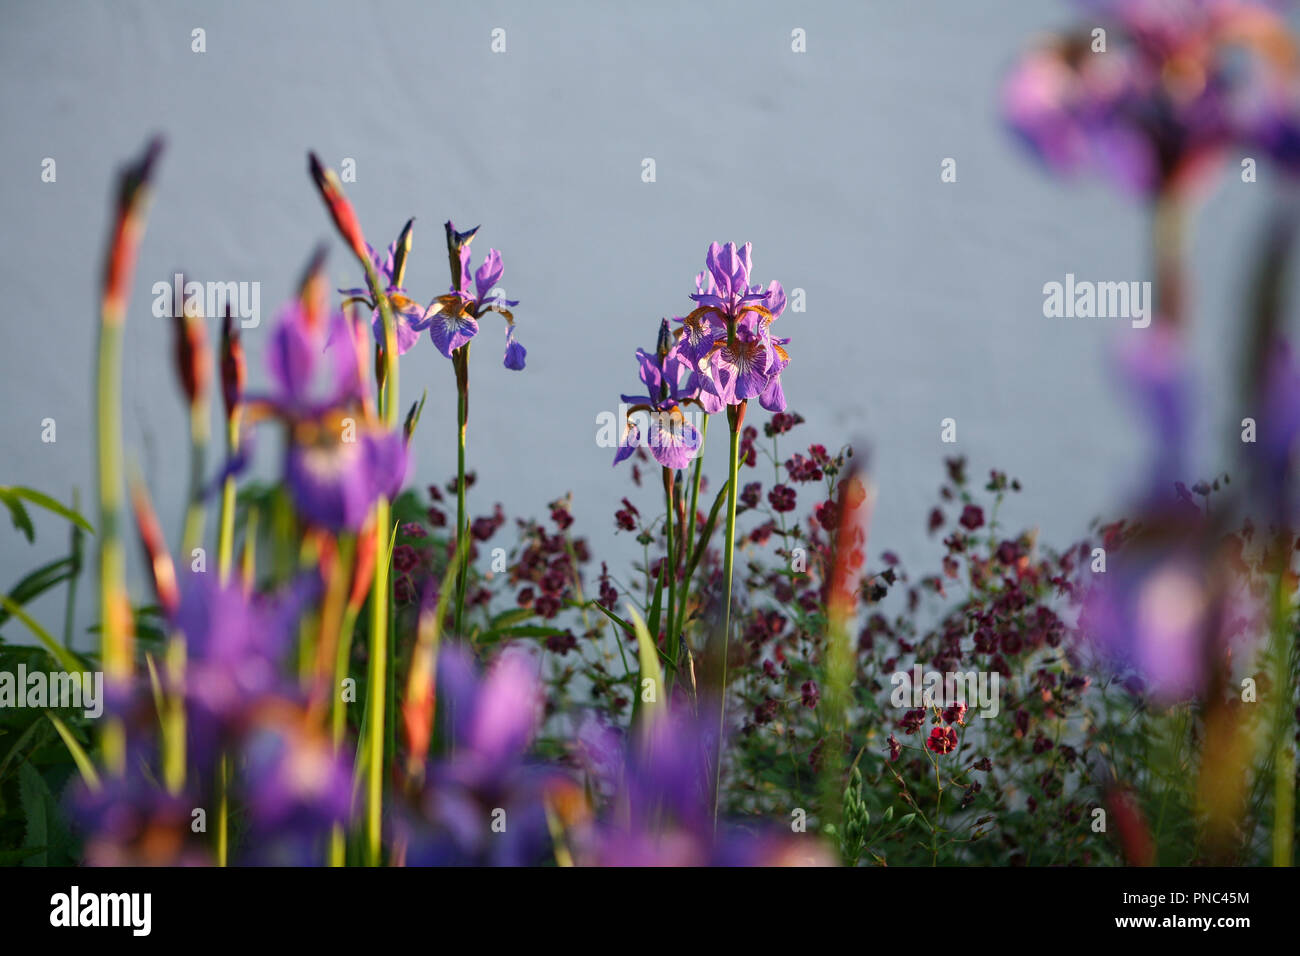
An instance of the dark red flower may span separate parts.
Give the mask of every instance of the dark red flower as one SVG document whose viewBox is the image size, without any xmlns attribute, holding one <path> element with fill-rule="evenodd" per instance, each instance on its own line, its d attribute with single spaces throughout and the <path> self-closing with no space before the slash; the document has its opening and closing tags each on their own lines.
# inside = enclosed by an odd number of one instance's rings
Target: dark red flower
<svg viewBox="0 0 1300 956">
<path fill-rule="evenodd" d="M 941 755 L 950 753 L 956 748 L 958 741 L 956 731 L 951 727 L 933 727 L 926 742 L 927 749 Z"/>
<path fill-rule="evenodd" d="M 810 709 L 814 709 L 817 705 L 820 697 L 819 689 L 815 681 L 809 680 L 803 683 L 801 687 L 801 699 L 804 706 Z"/>
<path fill-rule="evenodd" d="M 768 498 L 769 503 L 777 513 L 787 513 L 795 509 L 797 501 L 797 492 L 792 488 L 783 484 L 778 484 L 769 491 Z"/>
<path fill-rule="evenodd" d="M 968 504 L 964 508 L 959 520 L 960 524 L 969 530 L 974 531 L 984 525 L 984 517 L 982 509 L 978 505 Z"/>
</svg>

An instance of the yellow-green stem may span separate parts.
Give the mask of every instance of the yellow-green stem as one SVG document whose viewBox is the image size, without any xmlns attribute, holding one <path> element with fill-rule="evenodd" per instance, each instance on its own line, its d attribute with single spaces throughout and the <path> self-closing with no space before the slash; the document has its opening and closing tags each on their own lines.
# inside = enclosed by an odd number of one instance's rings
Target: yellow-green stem
<svg viewBox="0 0 1300 956">
<path fill-rule="evenodd" d="M 719 718 L 715 765 L 715 785 L 713 793 L 713 823 L 716 831 L 719 808 L 721 801 L 721 787 L 726 711 L 727 677 L 727 661 L 729 650 L 731 607 L 734 563 L 734 557 L 740 426 L 740 414 L 732 410 L 741 406 L 728 408 L 730 433 L 728 474 L 726 534 L 723 576 L 724 584 L 723 607 L 723 626 L 720 644 L 718 699 Z"/>
<path fill-rule="evenodd" d="M 125 557 L 119 529 L 119 515 L 121 504 L 122 458 L 120 417 L 121 389 L 122 309 L 105 307 L 100 329 L 97 379 L 99 510 L 99 538 L 101 641 L 102 662 L 106 681 L 123 685 L 131 675 L 131 652 L 126 618 Z M 111 773 L 121 775 L 125 769 L 125 730 L 119 718 L 106 721 L 102 742 L 104 762 Z"/>
</svg>

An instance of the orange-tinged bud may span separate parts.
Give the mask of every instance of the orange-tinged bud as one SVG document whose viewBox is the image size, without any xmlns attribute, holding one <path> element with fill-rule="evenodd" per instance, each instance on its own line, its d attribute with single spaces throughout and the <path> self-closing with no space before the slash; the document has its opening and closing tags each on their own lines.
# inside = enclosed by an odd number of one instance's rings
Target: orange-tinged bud
<svg viewBox="0 0 1300 956">
<path fill-rule="evenodd" d="M 223 397 L 227 418 L 232 419 L 237 415 L 242 402 L 247 373 L 245 355 L 240 334 L 233 321 L 230 311 L 228 309 L 223 322 L 221 346 L 221 369 Z"/>
<path fill-rule="evenodd" d="M 173 561 L 166 547 L 164 535 L 142 480 L 137 477 L 132 479 L 131 488 L 132 504 L 141 541 L 148 561 L 156 595 L 160 606 L 166 615 L 171 616 L 179 606 L 180 596 Z"/>
<path fill-rule="evenodd" d="M 333 170 L 325 167 L 314 153 L 309 153 L 309 166 L 311 174 L 338 230 L 358 258 L 364 263 L 369 263 L 369 256 L 362 231 L 353 208 L 344 195 L 342 186 Z"/>
</svg>

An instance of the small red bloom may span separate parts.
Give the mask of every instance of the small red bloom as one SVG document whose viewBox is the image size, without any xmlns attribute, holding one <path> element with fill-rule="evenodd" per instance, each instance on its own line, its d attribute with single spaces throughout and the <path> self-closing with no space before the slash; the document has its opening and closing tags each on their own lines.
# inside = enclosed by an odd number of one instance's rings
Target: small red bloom
<svg viewBox="0 0 1300 956">
<path fill-rule="evenodd" d="M 974 531 L 984 525 L 984 517 L 982 509 L 978 505 L 968 504 L 964 508 L 961 516 L 959 520 L 961 525 L 969 530 Z"/>
<path fill-rule="evenodd" d="M 952 727 L 933 727 L 926 743 L 927 748 L 933 752 L 941 755 L 950 753 L 956 748 L 958 740 L 956 732 Z"/>
</svg>

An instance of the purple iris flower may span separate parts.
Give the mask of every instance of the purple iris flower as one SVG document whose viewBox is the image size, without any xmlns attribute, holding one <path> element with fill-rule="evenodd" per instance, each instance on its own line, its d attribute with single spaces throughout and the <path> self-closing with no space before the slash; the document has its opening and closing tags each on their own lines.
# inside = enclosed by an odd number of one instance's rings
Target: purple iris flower
<svg viewBox="0 0 1300 956">
<path fill-rule="evenodd" d="M 1188 699 L 1203 692 L 1213 672 L 1226 673 L 1234 660 L 1249 661 L 1251 648 L 1267 632 L 1268 612 L 1233 556 L 1233 541 L 1214 541 L 1208 518 L 1192 509 L 1158 513 L 1109 556 L 1106 571 L 1095 575 L 1080 610 L 1078 629 L 1112 665 L 1139 675 L 1152 697 L 1164 703 Z"/>
<path fill-rule="evenodd" d="M 665 468 L 679 469 L 687 467 L 699 449 L 702 439 L 697 428 L 685 418 L 681 407 L 686 404 L 698 404 L 703 377 L 691 367 L 682 354 L 679 343 L 670 346 L 671 335 L 666 319 L 661 324 L 658 348 L 655 353 L 637 349 L 639 377 L 648 390 L 646 395 L 621 395 L 629 413 L 614 461 L 615 465 L 631 456 L 641 441 L 640 429 L 631 416 L 643 412 L 649 416 L 647 443 L 652 456 Z"/>
<path fill-rule="evenodd" d="M 1003 89 L 1003 109 L 1010 126 L 1050 169 L 1065 175 L 1095 170 L 1139 196 L 1196 186 L 1229 146 L 1257 144 L 1285 161 L 1287 150 L 1300 159 L 1294 51 L 1282 18 L 1267 5 L 1249 0 L 1082 0 L 1086 12 L 1107 28 L 1105 52 L 1093 50 L 1092 26 L 1076 35 L 1056 38 L 1026 55 L 1010 74 Z"/>
<path fill-rule="evenodd" d="M 721 825 L 715 834 L 709 799 L 713 778 L 709 768 L 718 730 L 714 719 L 700 719 L 675 702 L 636 733 L 624 734 L 590 715 L 579 728 L 575 755 L 587 771 L 604 808 L 598 819 L 574 832 L 575 860 L 587 866 L 706 866 L 729 865 L 828 864 L 831 859 L 817 840 L 791 838 L 775 832 L 758 833 Z"/>
<path fill-rule="evenodd" d="M 512 370 L 523 370 L 527 351 L 514 338 L 514 318 L 511 310 L 519 301 L 490 296 L 505 270 L 499 251 L 491 249 L 477 270 L 472 270 L 470 243 L 478 227 L 468 232 L 458 232 L 449 220 L 446 227 L 453 268 L 453 283 L 449 292 L 434 299 L 425 311 L 421 321 L 428 327 L 430 336 L 438 350 L 447 358 L 473 338 L 479 330 L 479 319 L 489 311 L 501 314 L 507 320 L 507 343 L 503 365 Z"/>
<path fill-rule="evenodd" d="M 335 749 L 326 734 L 305 719 L 302 710 L 273 706 L 263 709 L 256 724 L 244 735 L 241 752 L 243 758 L 240 777 L 248 824 L 249 862 L 264 865 L 308 865 L 322 859 L 326 836 L 336 824 L 345 824 L 350 817 L 353 779 L 349 765 Z"/>
<path fill-rule="evenodd" d="M 398 354 L 404 354 L 418 342 L 420 334 L 428 325 L 424 308 L 409 297 L 402 285 L 400 274 L 404 272 L 404 257 L 413 220 L 407 223 L 398 239 L 391 243 L 382 258 L 367 242 L 366 248 L 377 275 L 384 287 L 380 293 L 388 298 L 394 315 Z M 371 311 L 371 323 L 375 340 L 382 344 L 385 339 L 382 318 L 375 292 L 365 286 L 337 290 L 345 297 L 344 305 L 354 302 L 365 304 Z"/>
<path fill-rule="evenodd" d="M 365 380 L 366 359 L 357 341 L 356 329 L 340 312 L 330 316 L 328 337 L 307 309 L 297 302 L 283 311 L 272 334 L 268 365 L 275 388 L 269 398 L 249 399 L 249 407 L 281 419 L 289 428 L 284 475 L 296 508 L 305 520 L 331 530 L 359 530 L 379 495 L 395 497 L 403 483 L 410 463 L 405 437 L 400 430 L 386 430 L 368 413 Z"/>
<path fill-rule="evenodd" d="M 101 867 L 147 866 L 204 866 L 213 864 L 209 834 L 193 832 L 193 809 L 205 802 L 192 792 L 171 795 L 148 777 L 141 759 L 129 760 L 125 775 L 108 775 L 94 791 L 79 780 L 70 787 L 67 798 L 71 817 L 84 839 L 84 858 L 87 865 Z"/>
<path fill-rule="evenodd" d="M 408 865 L 520 865 L 542 862 L 550 845 L 545 806 L 549 792 L 564 782 L 557 773 L 527 760 L 543 711 L 537 660 L 524 651 L 508 647 L 481 677 L 470 653 L 457 646 L 446 646 L 439 655 L 437 666 L 437 726 L 445 753 L 431 765 L 421 792 L 398 820 L 399 838 L 406 847 Z"/>
<path fill-rule="evenodd" d="M 298 625 L 304 609 L 320 595 L 320 580 L 311 574 L 299 577 L 277 594 L 251 595 L 235 584 L 221 585 L 211 574 L 187 574 L 181 584 L 180 602 L 168 623 L 185 636 L 187 655 L 184 683 L 188 751 L 192 767 L 212 768 L 219 753 L 232 748 L 262 708 L 294 701 L 300 694 L 295 682 L 287 676 L 284 664 L 298 632 Z"/>
<path fill-rule="evenodd" d="M 765 288 L 750 284 L 751 264 L 751 243 L 738 247 L 733 243 L 722 244 L 712 243 L 706 257 L 706 270 L 697 277 L 696 309 L 682 319 L 679 344 L 683 358 L 705 378 L 699 390 L 699 399 L 708 413 L 755 398 L 770 411 L 784 411 L 785 397 L 778 378 L 788 364 L 787 339 L 773 339 L 769 326 L 785 309 L 786 299 L 780 283 L 774 280 Z"/>
</svg>

